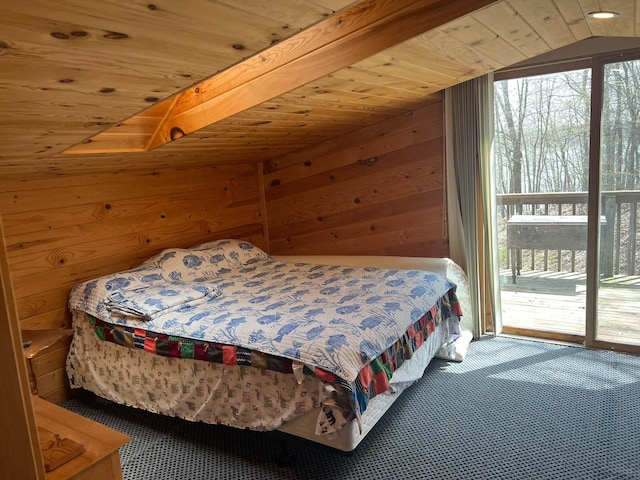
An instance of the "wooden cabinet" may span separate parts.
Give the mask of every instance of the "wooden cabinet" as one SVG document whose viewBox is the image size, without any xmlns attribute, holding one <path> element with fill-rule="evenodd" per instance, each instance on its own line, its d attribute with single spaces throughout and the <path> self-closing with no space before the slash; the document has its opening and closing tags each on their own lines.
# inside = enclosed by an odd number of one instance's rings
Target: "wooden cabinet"
<svg viewBox="0 0 640 480">
<path fill-rule="evenodd" d="M 26 360 L 31 390 L 33 394 L 50 401 L 56 403 L 69 398 L 70 392 L 65 368 L 66 358 L 69 348 L 73 331 L 72 329 L 52 329 L 48 330 L 22 330 L 22 340 L 32 343 L 22 351 Z"/>
<path fill-rule="evenodd" d="M 46 480 L 65 480 L 69 479 L 78 480 L 123 480 L 119 451 L 119 448 L 130 440 L 128 436 L 33 395 L 32 399 L 38 428 L 57 434 L 62 438 L 67 438 L 84 446 L 84 452 L 46 474 Z"/>
</svg>

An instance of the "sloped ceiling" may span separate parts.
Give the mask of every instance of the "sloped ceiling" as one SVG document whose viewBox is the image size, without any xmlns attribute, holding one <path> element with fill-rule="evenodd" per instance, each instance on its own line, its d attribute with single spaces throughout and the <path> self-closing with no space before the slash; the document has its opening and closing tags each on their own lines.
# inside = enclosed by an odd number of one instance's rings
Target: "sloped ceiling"
<svg viewBox="0 0 640 480">
<path fill-rule="evenodd" d="M 640 37 L 640 0 L 503 0 L 495 2 L 463 0 L 406 2 L 433 10 L 435 16 L 458 11 L 472 12 L 440 25 L 301 85 L 149 152 L 134 153 L 66 155 L 62 152 L 120 124 L 123 137 L 145 129 L 144 117 L 128 120 L 151 107 L 160 110 L 163 101 L 260 53 L 264 55 L 289 38 L 303 38 L 304 32 L 350 8 L 396 8 L 400 0 L 354 2 L 347 0 L 192 0 L 180 2 L 169 0 L 127 1 L 123 0 L 30 0 L 2 3 L 0 11 L 0 173 L 22 175 L 41 170 L 112 168 L 131 163 L 160 162 L 174 164 L 260 162 L 429 104 L 446 87 L 591 37 Z M 601 9 L 616 10 L 620 16 L 606 21 L 587 18 L 586 13 Z"/>
</svg>

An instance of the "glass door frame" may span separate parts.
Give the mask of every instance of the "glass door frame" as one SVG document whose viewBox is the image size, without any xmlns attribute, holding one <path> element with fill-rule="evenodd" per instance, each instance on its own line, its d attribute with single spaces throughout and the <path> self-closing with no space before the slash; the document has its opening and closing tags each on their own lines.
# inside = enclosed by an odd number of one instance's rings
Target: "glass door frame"
<svg viewBox="0 0 640 480">
<path fill-rule="evenodd" d="M 506 333 L 576 343 L 583 343 L 585 347 L 640 354 L 640 346 L 607 341 L 597 339 L 599 278 L 600 224 L 600 192 L 601 170 L 600 162 L 601 134 L 605 65 L 625 61 L 640 60 L 640 51 L 636 49 L 613 53 L 591 55 L 547 64 L 538 64 L 496 72 L 494 76 L 495 81 L 567 71 L 574 69 L 591 68 L 591 103 L 589 169 L 588 214 L 589 218 L 587 236 L 587 244 L 585 324 L 585 336 L 548 331 L 523 329 L 516 327 L 504 327 L 500 318 L 500 312 L 496 312 L 496 316 L 493 327 L 494 334 Z M 497 225 L 492 225 L 493 230 L 497 229 Z M 489 195 L 496 195 L 493 190 Z M 498 268 L 494 275 L 499 275 Z M 485 324 L 482 331 L 487 331 Z M 496 290 L 496 296 L 501 294 Z"/>
<path fill-rule="evenodd" d="M 597 339 L 598 304 L 599 288 L 600 227 L 601 167 L 602 114 L 604 98 L 604 71 L 607 64 L 627 61 L 640 60 L 640 52 L 635 51 L 630 53 L 621 53 L 605 56 L 596 56 L 592 58 L 591 119 L 589 173 L 588 214 L 589 218 L 587 236 L 587 273 L 585 317 L 586 315 L 585 347 L 640 354 L 640 346 L 607 341 Z"/>
<path fill-rule="evenodd" d="M 510 80 L 529 76 L 533 77 L 542 75 L 555 74 L 573 70 L 592 69 L 592 57 L 581 57 L 544 64 L 536 64 L 519 68 L 507 69 L 494 73 L 494 81 Z M 586 322 L 584 334 L 570 333 L 548 330 L 518 327 L 505 325 L 501 318 L 501 312 L 497 311 L 495 316 L 494 329 L 495 334 L 504 334 L 551 340 L 575 344 L 586 344 Z M 496 304 L 497 310 L 501 310 L 499 297 Z M 497 224 L 492 226 L 497 237 Z M 585 307 L 585 322 L 588 301 L 587 297 Z M 493 274 L 499 277 L 499 267 Z M 495 295 L 500 296 L 501 292 L 497 288 Z M 496 192 L 491 190 L 490 195 L 495 196 Z M 492 176 L 496 172 L 491 172 Z"/>
</svg>

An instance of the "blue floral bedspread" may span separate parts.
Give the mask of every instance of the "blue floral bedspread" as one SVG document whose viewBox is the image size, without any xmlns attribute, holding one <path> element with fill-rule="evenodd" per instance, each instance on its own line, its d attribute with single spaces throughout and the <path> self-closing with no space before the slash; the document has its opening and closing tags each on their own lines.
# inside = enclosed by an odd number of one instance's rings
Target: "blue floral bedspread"
<svg viewBox="0 0 640 480">
<path fill-rule="evenodd" d="M 278 262 L 251 243 L 234 240 L 219 240 L 188 249 L 165 250 L 134 269 L 105 276 L 74 286 L 69 299 L 69 308 L 86 312 L 108 322 L 165 334 L 238 346 L 299 361 L 328 371 L 352 383 L 361 369 L 395 342 L 446 293 L 456 286 L 446 278 L 433 272 Z M 114 300 L 144 307 L 145 316 L 125 315 L 123 309 L 114 308 Z M 183 293 L 189 301 L 177 305 L 176 292 L 194 291 L 205 292 L 197 301 Z M 147 299 L 141 298 L 139 294 L 146 291 L 153 295 Z"/>
</svg>

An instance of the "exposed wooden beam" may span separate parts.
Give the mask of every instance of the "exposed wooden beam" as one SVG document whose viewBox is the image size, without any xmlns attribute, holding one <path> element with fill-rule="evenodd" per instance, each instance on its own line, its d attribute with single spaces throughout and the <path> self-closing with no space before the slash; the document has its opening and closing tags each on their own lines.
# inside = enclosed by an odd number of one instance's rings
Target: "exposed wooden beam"
<svg viewBox="0 0 640 480">
<path fill-rule="evenodd" d="M 65 153 L 99 153 L 150 150 L 260 104 L 364 59 L 374 54 L 495 2 L 494 0 L 364 0 L 244 61 L 205 80 L 175 96 L 164 101 L 173 103 L 153 129 L 146 133 L 144 145 L 140 145 L 142 140 L 113 135 L 118 126 L 95 136 L 92 140 L 68 149 Z"/>
</svg>

